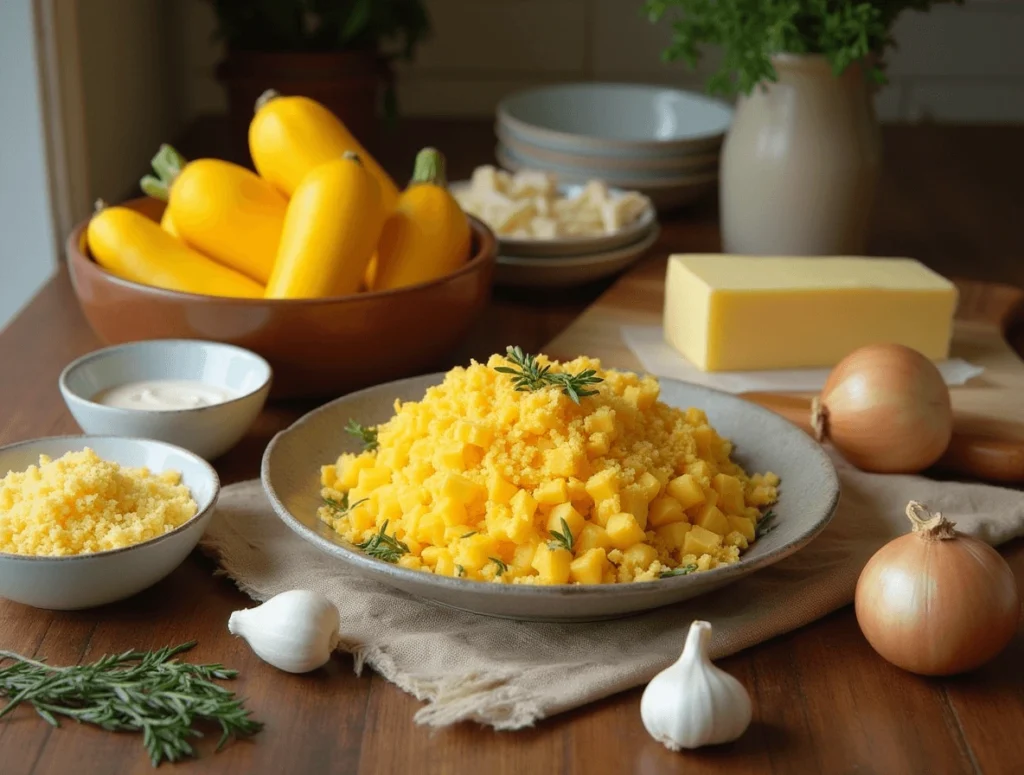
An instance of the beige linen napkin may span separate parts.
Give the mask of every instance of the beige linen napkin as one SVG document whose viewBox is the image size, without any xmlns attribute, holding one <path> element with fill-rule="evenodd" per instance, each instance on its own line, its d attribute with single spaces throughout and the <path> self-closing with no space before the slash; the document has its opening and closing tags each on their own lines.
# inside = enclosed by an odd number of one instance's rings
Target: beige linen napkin
<svg viewBox="0 0 1024 775">
<path fill-rule="evenodd" d="M 996 545 L 1024 534 L 1024 494 L 986 485 L 936 482 L 919 477 L 867 475 L 837 460 L 844 491 L 838 511 L 828 528 L 802 552 L 720 590 L 687 602 L 611 622 L 568 624 L 519 622 L 490 618 L 434 606 L 358 576 L 293 533 L 275 516 L 257 480 L 226 487 L 203 544 L 218 557 L 224 572 L 251 596 L 261 601 L 288 589 L 308 588 L 327 595 L 340 608 L 345 649 L 353 652 L 357 671 L 367 662 L 383 676 L 428 704 L 416 713 L 416 722 L 439 727 L 469 719 L 501 729 L 515 729 L 646 682 L 679 656 L 690 621 L 701 618 L 713 623 L 712 657 L 725 656 L 811 622 L 851 602 L 859 572 L 877 548 L 910 528 L 904 514 L 908 500 L 918 500 L 956 521 L 958 529 Z"/>
</svg>

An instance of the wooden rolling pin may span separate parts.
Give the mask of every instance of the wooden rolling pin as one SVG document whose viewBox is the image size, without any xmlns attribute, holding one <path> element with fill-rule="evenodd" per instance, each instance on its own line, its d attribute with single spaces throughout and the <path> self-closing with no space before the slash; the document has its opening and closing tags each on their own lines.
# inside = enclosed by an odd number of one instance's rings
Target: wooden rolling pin
<svg viewBox="0 0 1024 775">
<path fill-rule="evenodd" d="M 999 483 L 1014 484 L 1024 483 L 1024 442 L 1012 441 L 954 431 L 950 444 L 943 456 L 936 464 L 936 468 L 964 477 Z M 811 416 L 811 399 L 805 397 L 770 393 L 753 392 L 741 394 L 743 398 L 770 410 L 785 418 L 813 436 L 810 420 Z"/>
</svg>

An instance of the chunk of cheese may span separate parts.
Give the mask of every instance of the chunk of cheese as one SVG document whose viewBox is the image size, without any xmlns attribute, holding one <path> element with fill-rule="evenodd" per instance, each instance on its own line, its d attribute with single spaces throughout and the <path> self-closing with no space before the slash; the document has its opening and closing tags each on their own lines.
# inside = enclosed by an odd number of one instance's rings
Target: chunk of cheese
<svg viewBox="0 0 1024 775">
<path fill-rule="evenodd" d="M 754 370 L 832 366 L 856 348 L 873 343 L 899 343 L 917 350 L 933 360 L 947 358 L 957 297 L 955 285 L 915 260 L 854 257 L 774 257 L 719 255 L 675 255 L 669 261 L 666 282 L 664 329 L 667 341 L 703 371 Z"/>
</svg>

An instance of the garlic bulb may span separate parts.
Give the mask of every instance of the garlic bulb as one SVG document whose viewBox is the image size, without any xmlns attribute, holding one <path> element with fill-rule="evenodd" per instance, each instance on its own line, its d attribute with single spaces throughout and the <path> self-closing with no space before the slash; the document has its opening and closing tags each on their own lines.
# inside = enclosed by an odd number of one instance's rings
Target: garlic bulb
<svg viewBox="0 0 1024 775">
<path fill-rule="evenodd" d="M 230 633 L 243 637 L 262 660 L 282 670 L 293 673 L 305 673 L 316 669 L 327 663 L 340 638 L 340 616 L 335 606 L 321 594 L 306 590 L 292 590 L 278 594 L 257 607 L 233 612 L 229 618 L 228 627 Z"/>
<path fill-rule="evenodd" d="M 641 717 L 647 731 L 657 740 L 673 751 L 732 741 L 742 735 L 751 722 L 752 708 L 748 693 L 738 680 L 713 665 L 708 656 L 712 625 L 704 621 L 694 621 L 689 631 L 683 652 L 677 661 L 654 677 L 644 691 L 641 702 Z"/>
</svg>

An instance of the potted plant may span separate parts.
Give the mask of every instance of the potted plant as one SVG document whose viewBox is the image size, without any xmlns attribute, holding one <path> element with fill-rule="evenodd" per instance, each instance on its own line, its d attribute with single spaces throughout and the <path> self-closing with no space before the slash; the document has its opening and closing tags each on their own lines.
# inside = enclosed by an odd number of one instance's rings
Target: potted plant
<svg viewBox="0 0 1024 775">
<path fill-rule="evenodd" d="M 722 65 L 709 81 L 710 91 L 739 95 L 734 118 L 720 157 L 720 213 L 724 251 L 738 253 L 807 254 L 863 253 L 880 165 L 880 135 L 873 105 L 873 87 L 885 82 L 883 53 L 893 43 L 890 30 L 904 9 L 927 10 L 931 0 L 894 0 L 878 2 L 815 0 L 770 3 L 755 0 L 646 0 L 646 9 L 653 22 L 666 17 L 672 21 L 672 42 L 663 54 L 665 61 L 681 59 L 695 67 L 705 45 L 721 47 Z"/>
<path fill-rule="evenodd" d="M 257 97 L 270 87 L 282 93 L 312 97 L 330 108 L 362 142 L 372 144 L 378 107 L 382 93 L 389 112 L 395 111 L 391 64 L 395 57 L 411 58 L 416 47 L 429 31 L 429 19 L 422 0 L 210 0 L 218 21 L 218 34 L 226 43 L 226 56 L 217 68 L 217 76 L 226 88 L 235 135 L 244 139 Z"/>
</svg>

